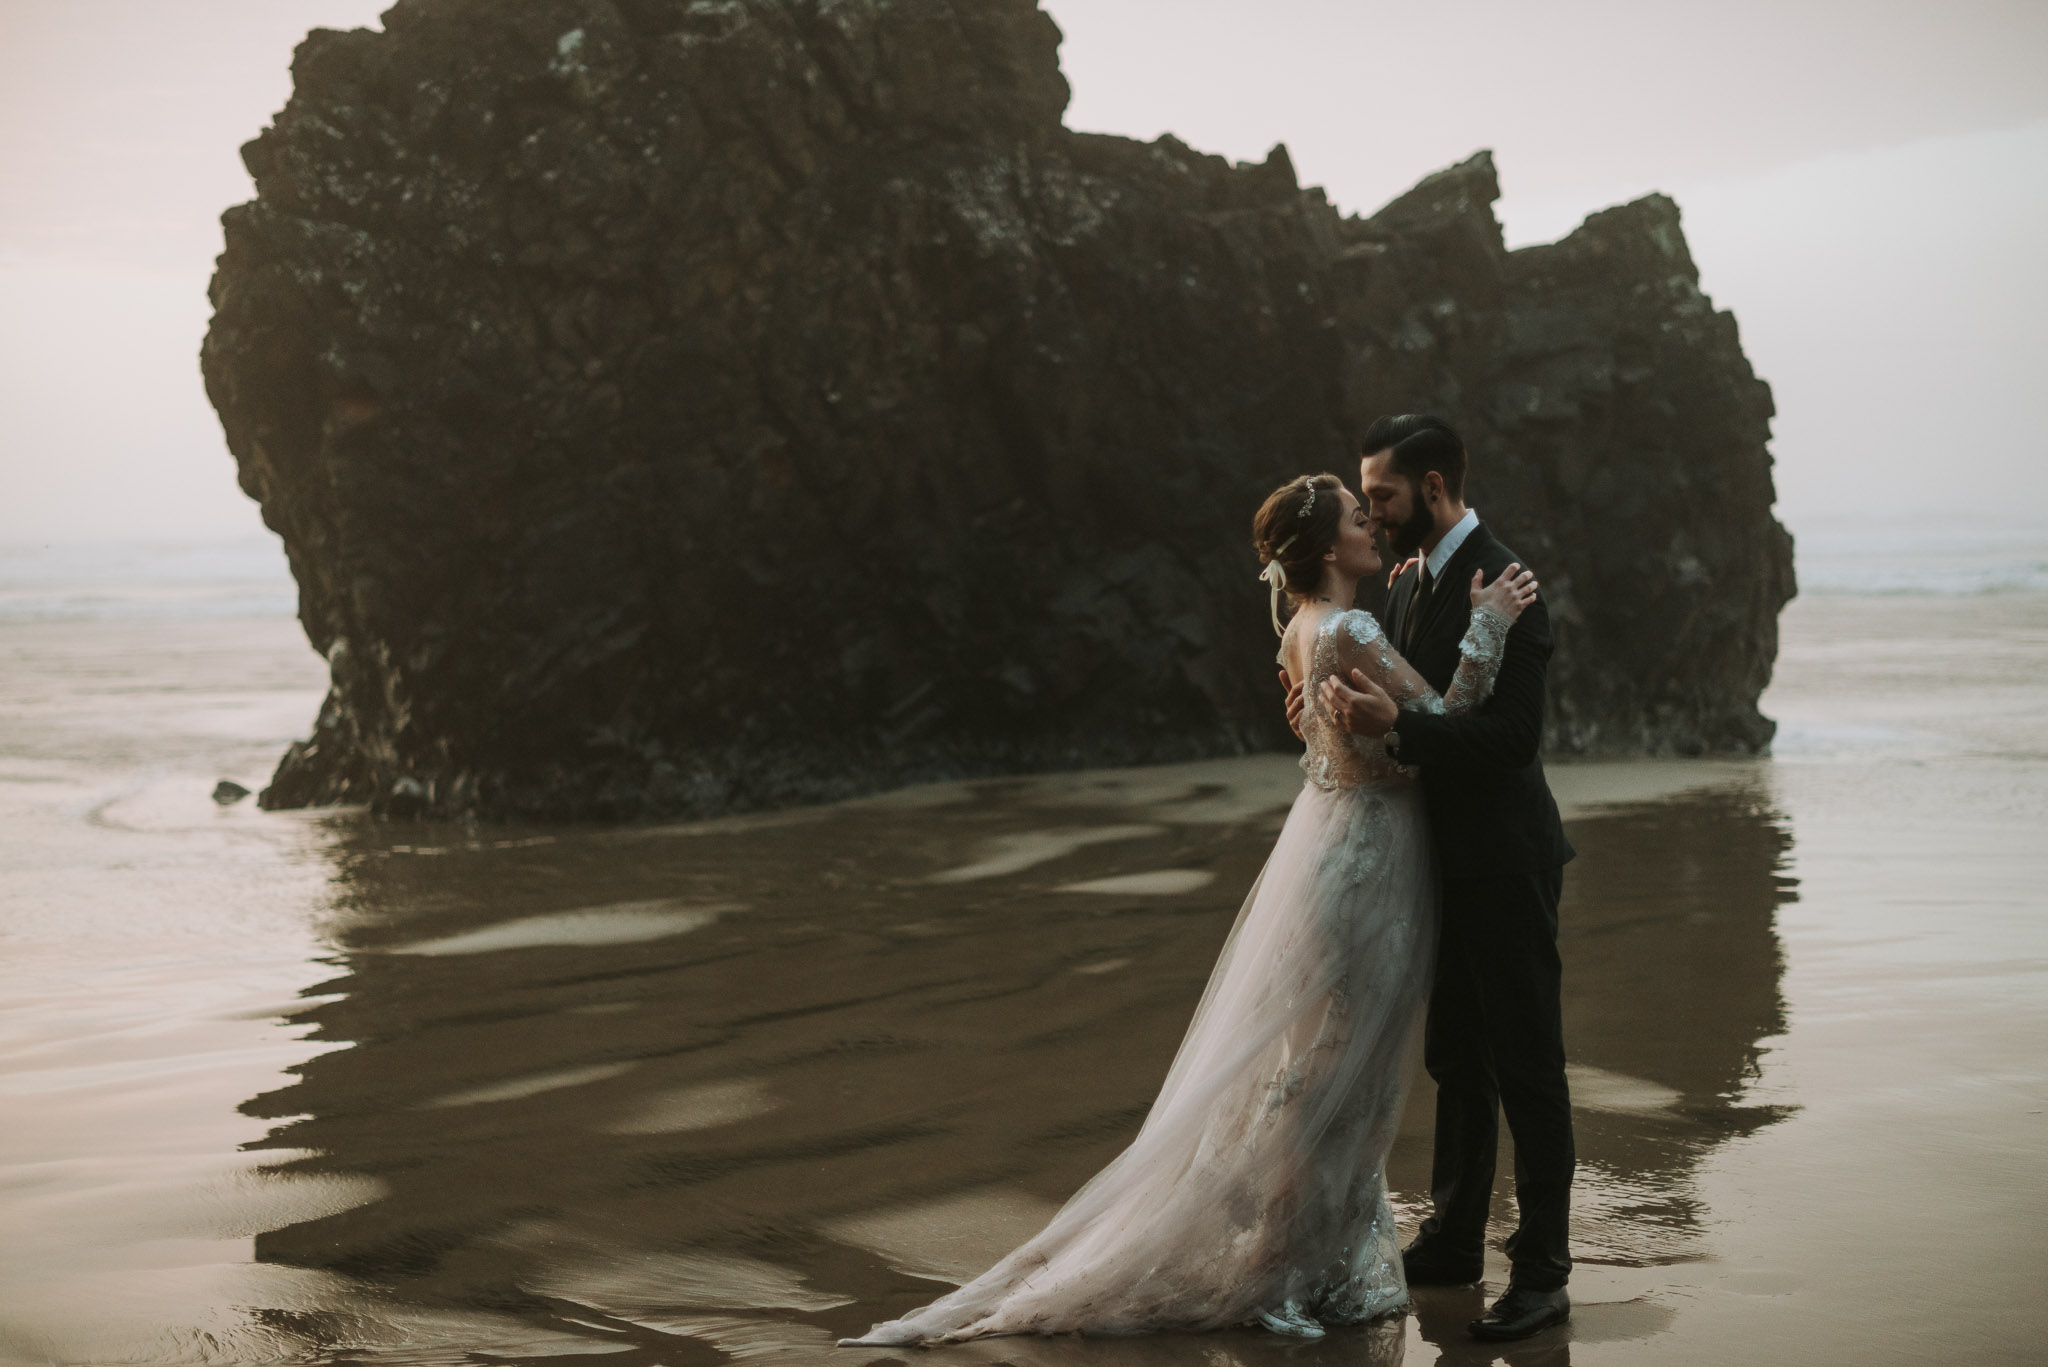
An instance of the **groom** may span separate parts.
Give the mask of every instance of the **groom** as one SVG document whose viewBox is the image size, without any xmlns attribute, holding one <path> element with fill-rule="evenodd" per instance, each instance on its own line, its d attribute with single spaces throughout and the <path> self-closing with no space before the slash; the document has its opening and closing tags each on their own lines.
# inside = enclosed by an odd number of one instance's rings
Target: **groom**
<svg viewBox="0 0 2048 1367">
<path fill-rule="evenodd" d="M 1558 909 L 1564 864 L 1573 857 L 1538 756 L 1544 713 L 1545 670 L 1553 645 L 1546 607 L 1540 596 L 1512 627 L 1492 698 L 1461 717 L 1405 712 L 1361 673 L 1324 682 L 1322 697 L 1345 730 L 1380 743 L 1392 758 L 1419 766 L 1443 887 L 1439 953 L 1425 1026 L 1425 1064 L 1437 1087 L 1432 1192 L 1434 1210 L 1403 1257 L 1410 1285 L 1463 1284 L 1479 1280 L 1495 1170 L 1498 1117 L 1503 1108 L 1514 1140 L 1519 1227 L 1505 1243 L 1513 1269 L 1506 1293 L 1468 1329 L 1483 1340 L 1523 1338 L 1569 1317 L 1567 1213 L 1575 1159 L 1561 1023 Z M 1421 558 L 1401 572 L 1390 594 L 1386 630 L 1394 645 L 1439 694 L 1448 689 L 1470 617 L 1469 591 L 1475 569 L 1490 583 L 1520 558 L 1494 538 L 1462 500 L 1468 456 L 1449 424 L 1430 415 L 1379 417 L 1362 442 L 1361 488 L 1397 559 Z M 1290 693 L 1290 722 L 1299 716 L 1301 698 Z"/>
</svg>

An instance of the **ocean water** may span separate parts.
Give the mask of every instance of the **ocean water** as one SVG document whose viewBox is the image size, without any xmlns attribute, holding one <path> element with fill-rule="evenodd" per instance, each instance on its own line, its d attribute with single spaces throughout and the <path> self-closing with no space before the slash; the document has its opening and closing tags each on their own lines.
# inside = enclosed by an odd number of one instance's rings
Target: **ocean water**
<svg viewBox="0 0 2048 1367">
<path fill-rule="evenodd" d="M 1798 530 L 1796 554 L 1800 593 L 1810 596 L 1946 597 L 2048 592 L 2048 529 L 2019 526 L 1972 527 L 1849 521 L 1824 521 Z"/>
<path fill-rule="evenodd" d="M 1133 1134 L 1299 778 L 1286 756 L 929 787 L 800 812 L 625 830 L 381 824 L 354 810 L 272 814 L 208 799 L 220 777 L 255 787 L 316 711 L 325 676 L 292 619 L 293 590 L 274 542 L 0 550 L 0 1363 L 350 1362 L 881 1363 L 903 1356 L 826 1346 L 973 1273 L 1023 1237 Z M 1801 535 L 1801 584 L 1765 708 L 1782 726 L 1768 759 L 1559 765 L 1553 776 L 1582 856 L 1569 870 L 1562 932 L 1580 1152 L 1573 1325 L 1497 1354 L 1462 1337 L 1480 1292 L 1423 1291 L 1412 1317 L 1295 1346 L 1250 1332 L 1126 1341 L 998 1340 L 932 1354 L 959 1363 L 1659 1363 L 2035 1361 L 2048 1321 L 2036 1284 L 2048 1239 L 2048 639 L 2048 538 L 1841 527 Z M 1429 1084 L 1419 1076 L 1389 1175 L 1407 1220 L 1426 1202 Z M 1513 1226 L 1505 1149 L 1495 1239 Z"/>
<path fill-rule="evenodd" d="M 198 542 L 89 542 L 46 545 L 0 543 L 0 624 L 75 621 L 128 622 L 292 617 L 298 598 L 280 543 L 268 536 Z"/>
</svg>

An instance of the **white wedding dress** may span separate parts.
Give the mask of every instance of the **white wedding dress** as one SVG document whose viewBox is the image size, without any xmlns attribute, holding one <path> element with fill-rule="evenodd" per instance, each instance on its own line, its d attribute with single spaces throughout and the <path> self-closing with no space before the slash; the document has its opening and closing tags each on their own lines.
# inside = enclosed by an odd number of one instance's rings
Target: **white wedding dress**
<svg viewBox="0 0 2048 1367">
<path fill-rule="evenodd" d="M 847 1344 L 896 1345 L 1024 1333 L 1198 1331 L 1254 1321 L 1282 1333 L 1316 1336 L 1323 1324 L 1359 1322 L 1404 1309 L 1408 1298 L 1383 1170 L 1402 1104 L 1405 1051 L 1432 973 L 1437 917 L 1434 866 L 1416 774 L 1389 761 L 1378 741 L 1352 742 L 1317 701 L 1317 684 L 1360 667 L 1406 707 L 1455 712 L 1475 706 L 1490 694 L 1510 623 L 1502 614 L 1477 608 L 1450 691 L 1440 699 L 1391 648 L 1376 619 L 1361 610 L 1298 615 L 1288 633 L 1314 631 L 1304 730 L 1306 782 L 1236 920 L 1157 1098 L 1133 1143 L 1070 1198 L 1042 1231 L 970 1283 Z"/>
</svg>

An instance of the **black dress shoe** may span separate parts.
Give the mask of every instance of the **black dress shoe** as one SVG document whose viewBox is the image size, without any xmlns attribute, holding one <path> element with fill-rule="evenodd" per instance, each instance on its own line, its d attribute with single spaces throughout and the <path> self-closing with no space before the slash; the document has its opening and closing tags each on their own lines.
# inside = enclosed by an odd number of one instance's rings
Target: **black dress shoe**
<svg viewBox="0 0 2048 1367">
<path fill-rule="evenodd" d="M 1563 1287 L 1553 1291 L 1539 1291 L 1511 1286 L 1483 1316 L 1470 1322 L 1467 1327 L 1473 1337 L 1484 1340 L 1501 1341 L 1520 1339 L 1567 1320 L 1570 1314 L 1570 1299 Z"/>
<path fill-rule="evenodd" d="M 1404 1274 L 1408 1286 L 1437 1286 L 1466 1285 L 1479 1281 L 1483 1274 L 1483 1254 L 1461 1256 L 1451 1255 L 1428 1247 L 1418 1240 L 1402 1253 Z"/>
</svg>

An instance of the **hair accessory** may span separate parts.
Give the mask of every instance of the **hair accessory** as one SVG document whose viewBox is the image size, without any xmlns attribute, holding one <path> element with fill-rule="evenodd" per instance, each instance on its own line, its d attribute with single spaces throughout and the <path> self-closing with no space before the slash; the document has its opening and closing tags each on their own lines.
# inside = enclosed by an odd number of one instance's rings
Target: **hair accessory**
<svg viewBox="0 0 2048 1367">
<path fill-rule="evenodd" d="M 1278 611 L 1281 592 L 1287 588 L 1287 577 L 1279 558 L 1297 538 L 1300 533 L 1293 533 L 1277 544 L 1270 553 L 1271 557 L 1259 577 L 1270 585 L 1269 612 L 1276 634 L 1284 637 L 1284 627 Z M 1308 495 L 1296 514 L 1299 521 L 1311 515 L 1318 489 L 1313 476 L 1304 484 Z"/>
<path fill-rule="evenodd" d="M 1269 560 L 1258 578 L 1270 585 L 1270 616 L 1277 635 L 1284 636 L 1285 630 L 1278 611 L 1281 592 L 1288 587 L 1286 573 L 1279 558 L 1299 536 L 1298 532 L 1288 536 L 1271 549 Z M 1297 513 L 1297 519 L 1307 519 L 1311 514 L 1318 488 L 1314 477 L 1310 477 L 1305 485 L 1307 496 Z"/>
<path fill-rule="evenodd" d="M 1284 626 L 1281 621 L 1278 610 L 1281 592 L 1288 586 L 1285 570 L 1277 556 L 1293 538 L 1289 537 L 1275 552 L 1276 557 L 1266 564 L 1258 578 L 1270 585 L 1270 616 L 1277 635 L 1284 636 Z"/>
<path fill-rule="evenodd" d="M 1284 628 L 1278 613 L 1280 595 L 1287 586 L 1286 572 L 1279 558 L 1297 538 L 1300 533 L 1293 533 L 1272 548 L 1268 561 L 1259 577 L 1262 582 L 1267 582 L 1271 586 L 1270 599 L 1270 614 L 1277 635 L 1284 635 Z"/>
</svg>

